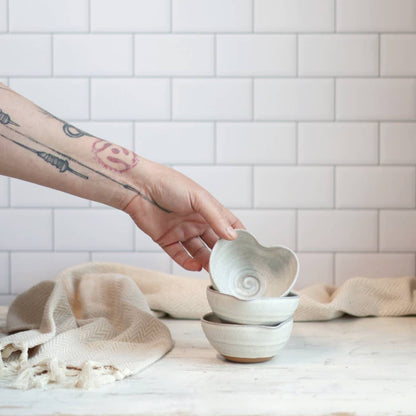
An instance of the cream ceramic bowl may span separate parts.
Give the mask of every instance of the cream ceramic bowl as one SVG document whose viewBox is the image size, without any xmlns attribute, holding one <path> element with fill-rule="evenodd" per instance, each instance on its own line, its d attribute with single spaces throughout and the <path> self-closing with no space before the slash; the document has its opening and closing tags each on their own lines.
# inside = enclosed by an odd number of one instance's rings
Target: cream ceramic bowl
<svg viewBox="0 0 416 416">
<path fill-rule="evenodd" d="M 207 313 L 201 320 L 202 328 L 211 345 L 223 356 L 230 361 L 251 363 L 267 361 L 277 354 L 285 345 L 289 339 L 292 330 L 293 322 L 291 318 L 277 325 L 272 326 L 256 325 L 242 325 L 222 322 L 214 313 Z"/>
<path fill-rule="evenodd" d="M 296 282 L 299 271 L 299 259 L 291 249 L 283 246 L 265 247 L 258 243 L 254 236 L 244 230 L 236 230 L 238 235 L 236 239 L 232 241 L 221 239 L 214 246 L 210 256 L 209 268 L 211 280 L 214 287 L 220 292 L 234 296 L 240 299 L 251 299 L 263 297 L 278 297 L 287 295 Z"/>
<path fill-rule="evenodd" d="M 299 303 L 299 296 L 295 294 L 291 293 L 283 297 L 274 298 L 270 297 L 261 298 L 246 300 L 242 300 L 230 295 L 219 292 L 212 287 L 207 287 L 207 298 L 212 311 L 222 320 L 232 323 L 262 325 L 274 325 L 290 318 L 294 313 Z"/>
</svg>

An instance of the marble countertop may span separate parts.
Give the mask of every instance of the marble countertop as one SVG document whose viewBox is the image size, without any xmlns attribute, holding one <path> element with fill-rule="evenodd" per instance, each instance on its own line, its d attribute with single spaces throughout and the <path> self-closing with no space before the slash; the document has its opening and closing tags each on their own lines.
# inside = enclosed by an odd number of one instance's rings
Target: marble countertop
<svg viewBox="0 0 416 416">
<path fill-rule="evenodd" d="M 56 389 L 23 391 L 11 390 L 0 384 L 0 415 L 144 415 L 148 416 L 177 415 L 242 415 L 329 416 L 416 415 L 416 317 L 398 318 L 344 318 L 328 322 L 295 323 L 291 339 L 283 351 L 269 362 L 257 364 L 238 364 L 225 361 L 211 347 L 205 338 L 198 321 L 164 319 L 176 342 L 175 348 L 165 357 L 136 376 L 91 391 Z"/>
</svg>

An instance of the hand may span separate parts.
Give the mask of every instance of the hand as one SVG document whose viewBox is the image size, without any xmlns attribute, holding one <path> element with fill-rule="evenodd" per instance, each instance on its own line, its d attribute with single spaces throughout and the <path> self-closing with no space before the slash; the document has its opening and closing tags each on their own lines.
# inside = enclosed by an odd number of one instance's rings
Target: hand
<svg viewBox="0 0 416 416">
<path fill-rule="evenodd" d="M 227 209 L 223 206 L 208 192 L 189 178 L 182 174 L 168 167 L 146 160 L 141 159 L 140 183 L 134 184 L 142 190 L 145 197 L 138 195 L 134 196 L 124 209 L 132 218 L 138 227 L 147 234 L 166 251 L 169 256 L 185 269 L 194 271 L 198 271 L 202 268 L 208 270 L 210 251 L 219 238 L 224 238 L 230 240 L 236 237 L 235 228 L 244 228 L 243 224 Z"/>
</svg>

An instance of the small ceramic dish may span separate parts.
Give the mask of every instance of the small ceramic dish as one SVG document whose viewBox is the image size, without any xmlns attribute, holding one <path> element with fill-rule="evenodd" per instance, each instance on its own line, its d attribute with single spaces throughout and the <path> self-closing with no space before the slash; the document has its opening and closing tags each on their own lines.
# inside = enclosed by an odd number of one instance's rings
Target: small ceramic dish
<svg viewBox="0 0 416 416">
<path fill-rule="evenodd" d="M 291 318 L 277 325 L 272 326 L 256 325 L 243 325 L 223 322 L 213 313 L 207 313 L 201 320 L 202 328 L 211 345 L 223 356 L 230 361 L 252 363 L 267 361 L 276 355 L 285 345 L 289 339 L 292 329 L 293 323 L 293 319 Z"/>
<path fill-rule="evenodd" d="M 233 323 L 261 325 L 274 325 L 284 321 L 292 317 L 299 303 L 299 296 L 291 292 L 285 296 L 276 298 L 268 297 L 246 300 L 239 299 L 233 296 L 219 292 L 211 286 L 207 288 L 207 299 L 212 310 L 221 320 Z"/>
<path fill-rule="evenodd" d="M 251 299 L 263 297 L 279 297 L 288 294 L 296 282 L 299 271 L 299 260 L 295 253 L 289 248 L 282 246 L 265 247 L 258 243 L 254 236 L 244 230 L 236 230 L 238 235 L 236 239 L 232 241 L 221 239 L 214 246 L 210 256 L 209 268 L 211 280 L 214 288 L 220 292 L 234 296 L 240 299 Z"/>
</svg>

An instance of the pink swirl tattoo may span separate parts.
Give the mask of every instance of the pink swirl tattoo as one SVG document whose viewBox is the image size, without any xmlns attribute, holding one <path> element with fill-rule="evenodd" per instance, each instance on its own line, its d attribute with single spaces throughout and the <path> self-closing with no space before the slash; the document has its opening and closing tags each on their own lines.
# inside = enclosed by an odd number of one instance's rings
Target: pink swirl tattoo
<svg viewBox="0 0 416 416">
<path fill-rule="evenodd" d="M 92 146 L 92 150 L 96 159 L 100 165 L 112 171 L 119 172 L 124 172 L 130 169 L 135 166 L 138 162 L 137 155 L 133 152 L 121 146 L 116 145 L 105 141 L 101 139 L 97 139 Z"/>
</svg>

